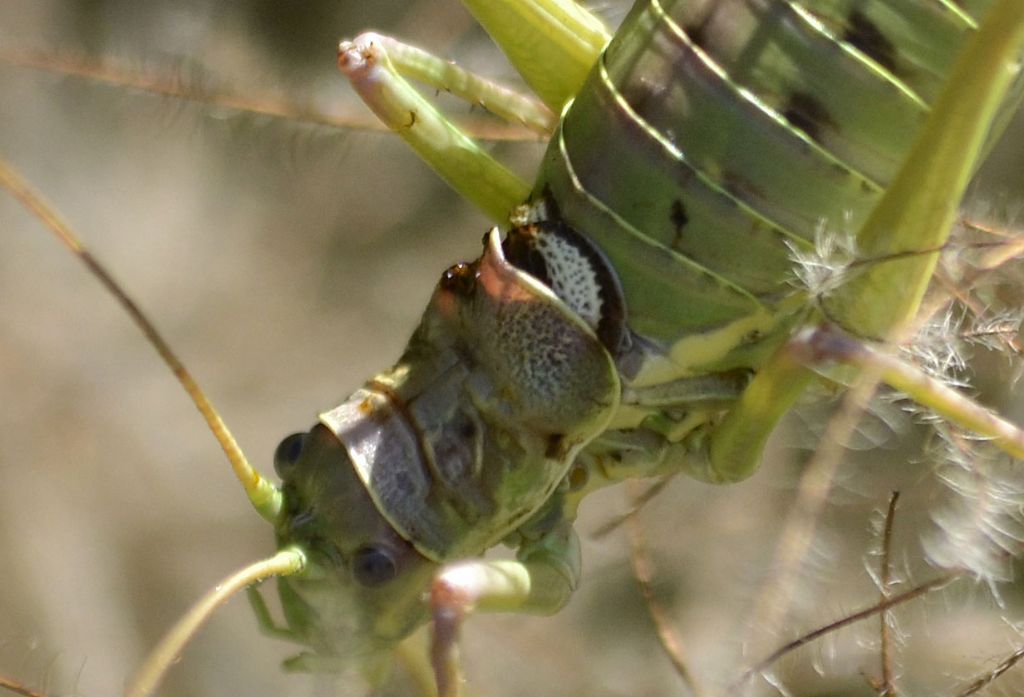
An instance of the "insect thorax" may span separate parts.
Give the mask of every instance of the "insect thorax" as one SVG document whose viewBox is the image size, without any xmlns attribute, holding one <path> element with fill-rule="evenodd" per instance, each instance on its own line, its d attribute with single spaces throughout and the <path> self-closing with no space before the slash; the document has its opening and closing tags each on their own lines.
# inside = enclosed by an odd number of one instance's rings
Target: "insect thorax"
<svg viewBox="0 0 1024 697">
<path fill-rule="evenodd" d="M 377 376 L 340 406 L 321 415 L 321 421 L 344 443 L 358 474 L 380 511 L 399 533 L 429 559 L 442 561 L 476 555 L 496 544 L 541 506 L 563 477 L 578 451 L 603 430 L 617 407 L 621 387 L 612 357 L 593 330 L 545 285 L 508 261 L 494 231 L 489 235 L 483 256 L 475 263 L 456 266 L 446 272 L 403 356 L 395 367 Z"/>
</svg>

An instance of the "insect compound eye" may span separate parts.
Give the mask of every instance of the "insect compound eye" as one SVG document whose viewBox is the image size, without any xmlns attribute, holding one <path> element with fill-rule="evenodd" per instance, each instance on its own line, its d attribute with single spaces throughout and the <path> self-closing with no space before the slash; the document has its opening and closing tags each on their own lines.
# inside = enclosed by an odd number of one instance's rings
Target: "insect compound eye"
<svg viewBox="0 0 1024 697">
<path fill-rule="evenodd" d="M 391 554 L 385 549 L 370 545 L 359 548 L 354 554 L 350 563 L 351 572 L 355 580 L 360 584 L 367 587 L 373 587 L 381 585 L 393 579 L 397 573 L 397 566 Z"/>
<path fill-rule="evenodd" d="M 449 292 L 462 296 L 467 296 L 471 294 L 476 284 L 476 271 L 475 264 L 460 262 L 447 269 L 442 275 L 440 282 L 441 288 Z"/>
<path fill-rule="evenodd" d="M 303 449 L 307 433 L 295 433 L 284 438 L 276 448 L 274 456 L 274 469 L 278 476 L 283 479 L 287 478 L 287 473 L 299 458 Z"/>
</svg>

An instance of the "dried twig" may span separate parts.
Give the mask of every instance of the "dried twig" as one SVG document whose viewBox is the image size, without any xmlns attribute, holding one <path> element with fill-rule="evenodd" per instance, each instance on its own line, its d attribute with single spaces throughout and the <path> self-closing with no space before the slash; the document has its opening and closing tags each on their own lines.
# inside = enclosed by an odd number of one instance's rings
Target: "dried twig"
<svg viewBox="0 0 1024 697">
<path fill-rule="evenodd" d="M 630 557 L 634 574 L 641 591 L 650 616 L 655 626 L 659 638 L 659 642 L 675 671 L 692 693 L 697 696 L 704 694 L 686 664 L 682 642 L 670 624 L 664 607 L 660 604 L 655 596 L 652 583 L 652 567 L 646 544 L 646 540 L 638 518 L 634 515 L 627 515 L 624 520 L 631 551 Z M 644 492 L 639 492 L 639 484 L 631 479 L 627 483 L 634 505 L 634 512 L 642 506 L 641 499 L 652 491 L 657 485 L 650 487 Z"/>
<path fill-rule="evenodd" d="M 881 575 L 880 589 L 881 593 L 881 603 L 891 599 L 892 572 L 891 563 L 891 550 L 893 525 L 897 503 L 900 495 L 898 491 L 894 491 L 890 497 L 885 520 L 882 544 Z M 891 697 L 897 694 L 894 683 L 892 639 L 890 633 L 890 616 L 888 611 L 883 611 L 880 616 L 880 647 L 881 669 L 882 676 L 879 691 L 881 695 Z"/>
<path fill-rule="evenodd" d="M 874 605 L 850 614 L 843 618 L 811 631 L 791 641 L 777 649 L 743 673 L 728 692 L 733 693 L 744 683 L 754 676 L 764 671 L 783 656 L 813 641 L 842 628 L 885 611 L 897 605 L 904 603 L 941 588 L 963 576 L 963 572 L 955 572 L 937 578 L 915 587 L 903 593 L 891 597 Z"/>
</svg>

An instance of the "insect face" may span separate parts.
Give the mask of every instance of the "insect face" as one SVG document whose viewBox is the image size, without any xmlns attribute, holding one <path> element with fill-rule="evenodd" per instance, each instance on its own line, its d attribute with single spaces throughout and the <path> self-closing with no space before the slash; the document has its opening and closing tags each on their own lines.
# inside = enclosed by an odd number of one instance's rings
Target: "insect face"
<svg viewBox="0 0 1024 697">
<path fill-rule="evenodd" d="M 293 668 L 318 672 L 353 656 L 372 679 L 392 647 L 426 620 L 456 606 L 451 594 L 462 590 L 446 563 L 480 555 L 513 532 L 558 542 L 560 496 L 550 500 L 580 448 L 604 428 L 617 405 L 619 384 L 612 359 L 590 325 L 583 322 L 547 287 L 506 259 L 496 230 L 491 230 L 480 259 L 444 274 L 419 326 L 399 363 L 368 381 L 340 405 L 324 413 L 311 432 L 286 437 L 275 451 L 275 469 L 283 481 L 281 511 L 275 518 L 278 548 L 300 550 L 306 562 L 300 574 L 278 581 L 288 636 L 313 650 L 290 661 Z"/>
<path fill-rule="evenodd" d="M 288 436 L 278 449 L 275 464 L 283 480 L 284 514 L 276 530 L 279 546 L 295 545 L 306 552 L 310 566 L 300 578 L 278 580 L 286 619 L 296 638 L 325 656 L 342 656 L 386 649 L 426 619 L 425 592 L 437 565 L 418 553 L 410 543 L 399 536 L 377 510 L 364 485 L 359 480 L 344 446 L 324 425 L 317 425 L 308 433 Z"/>
</svg>

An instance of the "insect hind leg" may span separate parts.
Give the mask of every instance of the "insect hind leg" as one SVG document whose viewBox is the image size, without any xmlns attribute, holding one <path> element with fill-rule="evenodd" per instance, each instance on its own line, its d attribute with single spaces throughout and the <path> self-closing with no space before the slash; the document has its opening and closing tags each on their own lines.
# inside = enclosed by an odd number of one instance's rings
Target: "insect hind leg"
<svg viewBox="0 0 1024 697">
<path fill-rule="evenodd" d="M 830 360 L 877 373 L 881 381 L 906 394 L 912 399 L 956 424 L 992 440 L 994 444 L 1014 458 L 1024 458 L 1024 431 L 918 367 L 889 354 L 877 347 L 853 337 L 830 325 L 805 329 L 790 341 L 790 349 L 803 354 L 804 360 L 816 362 Z"/>
<path fill-rule="evenodd" d="M 755 470 L 765 442 L 780 418 L 796 400 L 807 385 L 818 377 L 812 368 L 827 371 L 829 361 L 857 370 L 863 379 L 886 384 L 954 423 L 987 439 L 1013 457 L 1024 458 L 1024 431 L 916 366 L 888 354 L 879 348 L 854 337 L 831 325 L 821 325 L 807 328 L 799 332 L 776 353 L 765 368 L 761 370 L 721 422 L 707 436 L 705 478 L 710 481 L 725 482 L 743 478 Z M 838 380 L 844 382 L 847 374 Z"/>
</svg>

